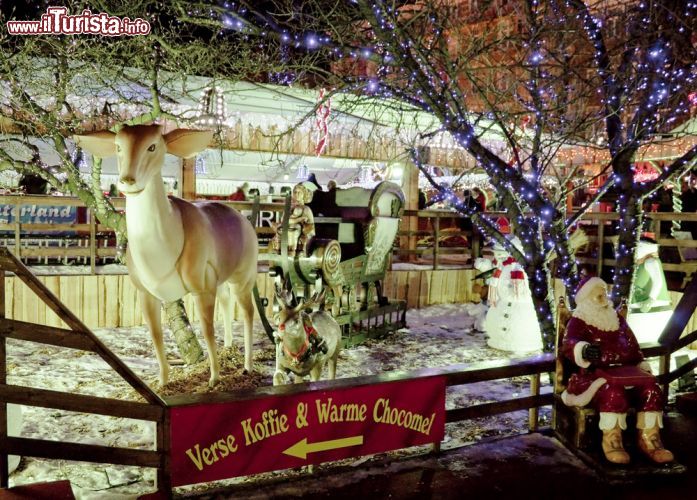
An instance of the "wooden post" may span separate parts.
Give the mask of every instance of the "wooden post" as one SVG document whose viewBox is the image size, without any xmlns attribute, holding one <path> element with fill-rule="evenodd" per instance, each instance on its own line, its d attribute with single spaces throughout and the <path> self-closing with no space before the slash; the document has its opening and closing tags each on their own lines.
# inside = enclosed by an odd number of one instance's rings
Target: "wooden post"
<svg viewBox="0 0 697 500">
<path fill-rule="evenodd" d="M 21 260 L 21 204 L 18 200 L 15 205 L 15 245 L 14 252 L 17 258 Z"/>
<path fill-rule="evenodd" d="M 433 262 L 433 269 L 436 270 L 438 269 L 439 247 L 440 222 L 440 217 L 438 214 L 435 216 L 434 227 L 434 239 Z"/>
<path fill-rule="evenodd" d="M 534 432 L 538 430 L 538 420 L 539 408 L 536 406 L 529 408 L 529 431 Z M 538 373 L 530 376 L 531 384 L 530 388 L 531 396 L 538 396 L 540 392 L 540 374 Z"/>
<path fill-rule="evenodd" d="M 656 218 L 657 219 L 653 219 L 651 224 L 653 233 L 654 233 L 654 238 L 657 240 L 661 238 L 661 220 Z"/>
<path fill-rule="evenodd" d="M 8 459 L 8 454 L 5 452 L 0 452 L 0 488 L 7 488 L 9 476 Z M 0 385 L 6 385 L 6 340 L 5 336 L 0 336 Z M 0 442 L 6 442 L 7 438 L 7 405 L 6 401 L 0 401 Z M 4 269 L 0 269 L 0 319 L 5 319 L 5 273 Z"/>
<path fill-rule="evenodd" d="M 601 277 L 603 268 L 604 248 L 604 220 L 600 219 L 598 222 L 597 241 L 598 246 L 597 259 L 597 276 Z"/>
<path fill-rule="evenodd" d="M 185 199 L 191 200 L 196 198 L 196 178 L 195 167 L 196 157 L 184 159 L 183 158 L 181 172 L 182 184 L 181 188 L 182 198 Z"/>
<path fill-rule="evenodd" d="M 163 419 L 157 422 L 157 437 L 156 448 L 160 456 L 160 464 L 157 471 L 156 484 L 156 489 L 166 498 L 171 498 L 172 494 L 171 492 L 172 488 L 170 465 L 170 408 L 165 408 Z"/>
<path fill-rule="evenodd" d="M 659 357 L 659 375 L 664 375 L 670 371 L 670 367 L 671 353 L 669 353 Z M 669 383 L 661 384 L 661 388 L 666 398 L 668 394 L 669 388 Z"/>
<path fill-rule="evenodd" d="M 418 210 L 418 181 L 419 171 L 417 166 L 410 162 L 406 162 L 404 170 L 405 181 L 403 184 L 405 199 L 405 210 Z M 419 229 L 418 221 L 420 221 L 418 216 L 403 217 L 404 231 L 414 232 Z M 409 250 L 415 250 L 417 246 L 418 236 L 414 234 L 410 234 L 399 243 L 402 250 L 405 246 Z M 407 261 L 414 261 L 419 257 L 414 253 L 410 252 L 407 257 Z"/>
<path fill-rule="evenodd" d="M 481 257 L 481 245 L 480 234 L 477 229 L 473 227 L 472 232 L 472 262 L 474 262 L 474 259 Z"/>
<path fill-rule="evenodd" d="M 89 209 L 90 223 L 90 262 L 91 274 L 94 275 L 96 268 L 96 215 L 93 209 Z"/>
</svg>

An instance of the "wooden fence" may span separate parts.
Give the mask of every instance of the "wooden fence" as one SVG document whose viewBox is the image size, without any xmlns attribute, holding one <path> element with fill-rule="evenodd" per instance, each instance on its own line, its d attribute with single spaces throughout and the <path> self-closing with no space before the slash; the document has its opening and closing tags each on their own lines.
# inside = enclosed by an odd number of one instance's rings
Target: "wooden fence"
<svg viewBox="0 0 697 500">
<path fill-rule="evenodd" d="M 425 377 L 444 376 L 447 387 L 530 375 L 530 395 L 446 410 L 446 423 L 528 409 L 530 430 L 536 430 L 538 423 L 538 407 L 553 404 L 553 394 L 540 392 L 540 374 L 554 371 L 554 355 L 549 353 L 522 360 L 464 365 L 319 382 L 313 384 L 262 388 L 241 393 L 218 393 L 162 399 L 145 384 L 116 356 L 19 261 L 5 249 L 0 249 L 0 279 L 7 270 L 13 272 L 57 314 L 70 329 L 43 327 L 4 318 L 4 279 L 0 280 L 0 487 L 8 487 L 7 459 L 9 454 L 70 460 L 78 457 L 83 461 L 158 468 L 156 488 L 166 495 L 171 495 L 170 442 L 169 423 L 171 409 L 179 405 L 206 404 L 260 398 L 275 394 L 296 394 Z M 7 384 L 6 338 L 95 352 L 143 397 L 144 403 L 132 402 L 25 387 Z M 157 437 L 154 450 L 140 450 L 7 436 L 7 403 L 154 421 L 157 425 Z M 649 357 L 660 356 L 659 382 L 666 384 L 697 366 L 697 358 L 675 370 L 670 371 L 670 356 L 678 349 L 697 339 L 697 332 L 692 332 L 681 339 L 680 335 L 697 306 L 697 281 L 693 281 L 678 305 L 672 320 L 661 336 L 661 343 L 644 346 L 644 352 Z"/>
<path fill-rule="evenodd" d="M 16 217 L 10 222 L 0 214 L 0 245 L 9 248 L 25 263 L 71 263 L 89 265 L 93 274 L 97 265 L 116 261 L 117 254 L 116 241 L 113 231 L 99 222 L 92 212 L 79 199 L 70 197 L 0 195 L 0 204 L 13 209 L 17 215 L 24 208 L 38 206 L 73 207 L 78 211 L 78 222 L 68 224 L 24 223 Z M 460 230 L 467 219 L 448 210 L 406 210 L 393 252 L 393 263 L 403 262 L 425 265 L 434 270 L 441 268 L 471 268 L 474 259 L 481 256 L 483 241 L 478 231 Z M 604 268 L 616 264 L 609 254 L 615 241 L 612 235 L 612 225 L 619 217 L 617 213 L 589 212 L 582 217 L 580 225 L 589 236 L 589 243 L 579 256 L 579 262 L 594 266 L 597 274 L 601 275 Z M 269 223 L 279 221 L 284 207 L 283 203 L 261 203 L 257 200 L 245 202 L 221 202 L 249 214 L 257 214 L 255 224 L 260 243 L 262 258 L 268 243 L 274 232 Z M 697 213 L 645 213 L 651 228 L 663 250 L 697 249 L 697 241 L 690 239 L 674 239 L 661 227 L 667 223 L 697 221 Z M 687 279 L 697 268 L 697 259 L 684 259 L 681 251 L 674 262 L 666 261 L 663 268 L 668 271 L 684 273 Z M 117 210 L 126 206 L 124 198 L 111 198 Z M 506 214 L 491 213 L 492 218 Z"/>
<path fill-rule="evenodd" d="M 142 381 L 88 329 L 80 319 L 54 296 L 25 266 L 6 249 L 0 250 L 0 487 L 8 487 L 8 454 L 50 458 L 72 459 L 79 457 L 82 461 L 151 467 L 158 468 L 158 480 L 165 485 L 168 454 L 168 414 L 163 400 Z M 7 384 L 7 361 L 6 342 L 7 338 L 87 351 L 97 354 L 141 396 L 145 402 L 136 402 L 62 392 Z M 17 437 L 8 437 L 7 432 L 7 403 L 11 403 L 151 421 L 157 422 L 156 450 L 142 450 Z M 46 327 L 5 318 L 4 303 L 4 276 L 7 270 L 19 277 L 69 328 Z"/>
<path fill-rule="evenodd" d="M 138 292 L 127 274 L 95 275 L 53 275 L 37 276 L 36 279 L 64 303 L 90 328 L 129 327 L 144 324 Z M 472 287 L 475 271 L 471 269 L 456 269 L 452 270 L 427 270 L 393 271 L 387 273 L 384 283 L 384 292 L 391 300 L 406 301 L 408 308 L 419 308 L 434 304 L 471 302 L 473 296 Z M 18 320 L 65 328 L 65 324 L 60 319 L 21 279 L 15 276 L 5 276 L 5 309 L 8 317 Z M 260 273 L 256 279 L 261 297 L 273 298 L 274 290 L 273 279 L 265 273 Z M 188 295 L 184 299 L 186 310 L 191 321 L 197 321 L 197 315 L 192 296 Z M 222 322 L 223 309 L 216 306 L 216 321 Z M 241 319 L 241 313 L 235 304 L 233 319 Z M 267 318 L 272 314 L 271 300 L 267 310 Z"/>
</svg>

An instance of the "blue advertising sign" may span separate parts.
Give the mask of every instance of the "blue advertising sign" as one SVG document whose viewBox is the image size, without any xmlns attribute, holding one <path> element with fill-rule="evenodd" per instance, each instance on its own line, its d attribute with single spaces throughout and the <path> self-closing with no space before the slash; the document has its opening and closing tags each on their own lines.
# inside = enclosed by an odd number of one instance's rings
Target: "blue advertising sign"
<svg viewBox="0 0 697 500">
<path fill-rule="evenodd" d="M 29 204 L 20 206 L 20 220 L 21 224 L 32 223 L 59 224 L 73 224 L 77 222 L 77 207 L 73 206 L 64 206 Z M 0 223 L 13 223 L 16 219 L 16 205 L 0 204 Z"/>
</svg>

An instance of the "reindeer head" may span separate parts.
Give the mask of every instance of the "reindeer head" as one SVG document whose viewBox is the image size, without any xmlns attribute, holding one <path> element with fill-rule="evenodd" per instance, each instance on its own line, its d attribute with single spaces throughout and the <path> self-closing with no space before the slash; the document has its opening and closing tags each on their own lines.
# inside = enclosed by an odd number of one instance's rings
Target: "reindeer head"
<svg viewBox="0 0 697 500">
<path fill-rule="evenodd" d="M 103 158 L 116 155 L 118 160 L 119 178 L 118 187 L 126 196 L 140 194 L 151 180 L 161 173 L 165 152 L 184 158 L 188 158 L 205 149 L 212 137 L 213 132 L 182 129 L 177 129 L 163 135 L 161 125 L 138 125 L 134 126 L 125 126 L 116 133 L 109 131 L 102 131 L 85 135 L 75 135 L 74 139 L 77 145 L 95 156 Z"/>
<path fill-rule="evenodd" d="M 324 290 L 318 293 L 314 293 L 308 300 L 300 301 L 294 306 L 292 293 L 276 285 L 275 296 L 280 306 L 280 310 L 273 316 L 278 326 L 278 331 L 277 336 L 282 340 L 292 337 L 305 338 L 304 326 L 311 324 L 309 316 L 304 310 L 309 309 L 324 302 Z"/>
</svg>

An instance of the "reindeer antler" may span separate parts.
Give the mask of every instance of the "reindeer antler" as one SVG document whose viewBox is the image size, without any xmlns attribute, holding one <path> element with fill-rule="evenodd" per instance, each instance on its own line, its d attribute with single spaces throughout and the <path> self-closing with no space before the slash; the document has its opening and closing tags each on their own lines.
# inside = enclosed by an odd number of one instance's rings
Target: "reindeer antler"
<svg viewBox="0 0 697 500">
<path fill-rule="evenodd" d="M 276 282 L 275 287 L 275 296 L 279 303 L 286 309 L 294 309 L 293 303 L 294 299 L 292 291 L 287 289 L 284 281 L 284 286 L 279 286 Z"/>
<path fill-rule="evenodd" d="M 309 309 L 315 306 L 320 306 L 324 302 L 326 289 L 323 288 L 320 292 L 315 291 L 311 297 L 303 302 L 295 308 L 299 311 L 303 309 Z"/>
</svg>

